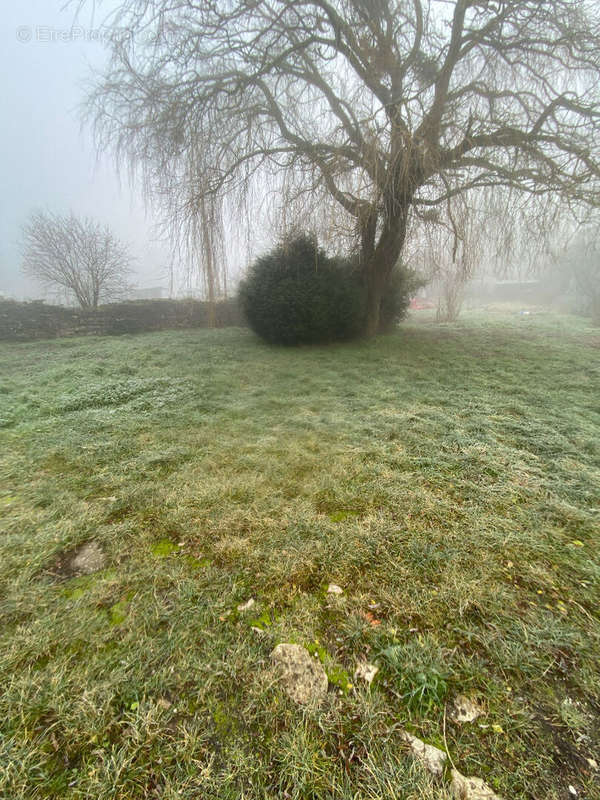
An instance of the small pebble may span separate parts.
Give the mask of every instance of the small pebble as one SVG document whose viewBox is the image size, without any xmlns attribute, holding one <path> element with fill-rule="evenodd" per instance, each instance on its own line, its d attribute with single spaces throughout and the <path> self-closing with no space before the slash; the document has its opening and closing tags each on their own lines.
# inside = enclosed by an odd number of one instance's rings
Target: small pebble
<svg viewBox="0 0 600 800">
<path fill-rule="evenodd" d="M 370 685 L 379 670 L 377 666 L 367 663 L 362 663 L 357 666 L 354 675 L 355 680 L 362 680 Z"/>
</svg>

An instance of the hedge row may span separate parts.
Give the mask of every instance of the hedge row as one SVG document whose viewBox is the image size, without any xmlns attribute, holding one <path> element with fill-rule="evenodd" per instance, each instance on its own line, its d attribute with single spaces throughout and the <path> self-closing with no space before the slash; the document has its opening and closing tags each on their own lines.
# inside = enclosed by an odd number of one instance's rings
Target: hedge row
<svg viewBox="0 0 600 800">
<path fill-rule="evenodd" d="M 37 301 L 23 303 L 9 300 L 0 300 L 0 341 L 27 341 L 49 338 L 85 335 L 113 335 L 170 329 L 209 327 L 209 308 L 206 302 L 191 299 L 181 300 L 159 299 L 113 303 L 101 306 L 95 311 L 50 305 Z M 216 307 L 216 323 L 218 327 L 245 325 L 237 300 L 220 301 Z"/>
</svg>

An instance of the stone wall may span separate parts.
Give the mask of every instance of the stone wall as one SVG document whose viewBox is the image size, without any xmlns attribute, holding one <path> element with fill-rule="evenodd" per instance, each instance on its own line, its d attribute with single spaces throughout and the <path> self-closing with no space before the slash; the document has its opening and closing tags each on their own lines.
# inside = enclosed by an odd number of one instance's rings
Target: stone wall
<svg viewBox="0 0 600 800">
<path fill-rule="evenodd" d="M 207 327 L 209 323 L 208 304 L 197 300 L 175 300 L 160 299 L 113 303 L 101 306 L 95 312 L 69 307 L 48 305 L 40 301 L 22 303 L 8 300 L 0 300 L 0 341 L 26 341 L 48 338 L 85 335 L 114 335 L 139 332 L 198 327 Z M 216 307 L 216 327 L 246 325 L 236 299 L 219 302 Z"/>
</svg>

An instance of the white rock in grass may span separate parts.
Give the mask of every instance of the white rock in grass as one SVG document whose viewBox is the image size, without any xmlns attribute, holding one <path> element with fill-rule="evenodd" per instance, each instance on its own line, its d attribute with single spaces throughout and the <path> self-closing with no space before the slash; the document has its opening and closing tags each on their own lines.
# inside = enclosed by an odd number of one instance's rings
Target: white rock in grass
<svg viewBox="0 0 600 800">
<path fill-rule="evenodd" d="M 340 586 L 336 585 L 337 584 L 330 583 L 327 589 L 327 593 L 332 594 L 338 595 L 342 595 L 344 591 Z"/>
<path fill-rule="evenodd" d="M 255 604 L 255 600 L 251 597 L 245 602 L 238 605 L 237 608 L 238 612 L 244 612 L 252 608 Z"/>
<path fill-rule="evenodd" d="M 459 724 L 472 722 L 483 714 L 484 710 L 480 702 L 475 698 L 460 694 L 456 696 L 449 712 L 449 716 L 451 720 Z"/>
<path fill-rule="evenodd" d="M 501 800 L 501 799 L 482 779 L 474 777 L 465 777 L 455 769 L 452 768 L 450 789 L 453 797 L 457 800 Z"/>
<path fill-rule="evenodd" d="M 295 702 L 303 705 L 322 700 L 327 693 L 328 685 L 328 679 L 322 664 L 311 656 L 309 652 L 301 645 L 289 643 L 283 643 L 276 646 L 271 654 L 271 658 L 286 694 Z"/>
<path fill-rule="evenodd" d="M 363 662 L 358 665 L 354 673 L 354 679 L 364 681 L 370 685 L 379 670 L 378 666 L 369 663 Z"/>
<path fill-rule="evenodd" d="M 432 775 L 440 777 L 443 773 L 445 763 L 448 755 L 440 749 L 426 743 L 416 737 L 405 731 L 403 734 L 403 738 L 409 745 L 413 756 L 423 764 L 423 765 Z"/>
<path fill-rule="evenodd" d="M 81 546 L 77 551 L 71 561 L 71 567 L 74 572 L 81 574 L 90 574 L 104 568 L 106 561 L 106 557 L 98 544 L 94 541 L 90 541 Z"/>
</svg>

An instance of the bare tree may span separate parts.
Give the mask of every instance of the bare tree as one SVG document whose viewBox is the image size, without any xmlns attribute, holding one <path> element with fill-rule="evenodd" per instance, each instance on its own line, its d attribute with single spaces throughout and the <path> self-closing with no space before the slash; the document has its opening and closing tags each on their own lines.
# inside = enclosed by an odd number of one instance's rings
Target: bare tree
<svg viewBox="0 0 600 800">
<path fill-rule="evenodd" d="M 80 219 L 72 215 L 64 216 L 38 211 L 33 214 L 23 228 L 23 269 L 25 273 L 49 287 L 62 287 L 72 295 L 83 309 L 94 309 L 102 302 L 119 299 L 127 289 L 126 277 L 130 270 L 131 257 L 127 247 L 116 239 L 109 229 L 90 219 Z"/>
<path fill-rule="evenodd" d="M 596 219 L 595 224 L 584 228 L 578 232 L 564 249 L 560 259 L 562 271 L 567 273 L 573 280 L 578 311 L 591 317 L 595 324 L 600 325 L 600 225 Z"/>
<path fill-rule="evenodd" d="M 377 331 L 382 298 L 405 243 L 410 217 L 475 188 L 504 187 L 535 198 L 546 194 L 569 204 L 574 211 L 598 203 L 600 166 L 600 11 L 591 0 L 231 0 L 125 0 L 111 23 L 130 33 L 113 39 L 111 64 L 90 95 L 88 111 L 94 122 L 100 148 L 112 145 L 133 170 L 141 168 L 147 195 L 161 202 L 175 232 L 207 236 L 197 219 L 211 203 L 222 211 L 232 199 L 253 196 L 293 205 L 309 196 L 326 219 L 331 202 L 338 207 L 337 217 L 354 236 L 369 292 L 367 334 Z M 259 220 L 251 205 L 248 224 L 255 229 Z"/>
<path fill-rule="evenodd" d="M 447 201 L 444 218 L 437 216 L 431 220 L 425 219 L 418 228 L 419 242 L 424 258 L 424 271 L 437 287 L 438 297 L 437 320 L 447 322 L 455 321 L 459 316 L 464 298 L 465 286 L 473 277 L 482 260 L 486 217 L 484 207 L 477 205 L 473 207 L 468 204 L 466 194 Z"/>
</svg>

